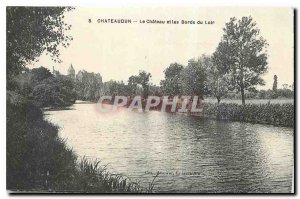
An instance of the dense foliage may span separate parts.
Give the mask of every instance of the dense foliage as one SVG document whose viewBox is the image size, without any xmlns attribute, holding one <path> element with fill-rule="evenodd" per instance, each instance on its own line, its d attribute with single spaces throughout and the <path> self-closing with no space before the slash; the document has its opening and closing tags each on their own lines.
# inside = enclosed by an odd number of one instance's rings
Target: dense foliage
<svg viewBox="0 0 300 199">
<path fill-rule="evenodd" d="M 76 99 L 76 95 L 74 85 L 74 81 L 67 76 L 60 75 L 54 76 L 50 72 L 49 70 L 43 67 L 38 67 L 40 68 L 35 68 L 31 70 L 27 70 L 26 72 L 16 75 L 11 81 L 14 85 L 14 91 L 21 94 L 28 99 L 32 100 L 37 106 L 42 107 L 58 107 L 70 105 L 74 103 Z"/>
<path fill-rule="evenodd" d="M 176 63 L 172 64 L 164 70 L 165 75 L 165 79 L 161 81 L 160 85 L 161 87 L 161 91 L 160 95 L 194 95 L 197 93 L 205 97 L 216 97 L 219 103 L 221 102 L 221 99 L 242 99 L 242 93 L 231 84 L 231 74 L 226 73 L 223 69 L 215 64 L 212 57 L 207 55 L 203 55 L 196 60 L 191 59 L 187 66 L 180 65 Z M 287 98 L 293 98 L 294 96 L 293 85 L 282 84 L 282 88 L 278 88 L 278 78 L 275 74 L 273 89 L 263 90 L 264 89 L 258 90 L 253 87 L 251 89 L 244 91 L 244 99 L 264 99 Z"/>
<path fill-rule="evenodd" d="M 128 82 L 127 84 L 122 81 L 119 81 L 111 80 L 103 83 L 103 90 L 102 94 L 104 95 L 117 96 L 117 95 L 122 96 L 133 96 L 138 95 L 146 97 L 150 95 L 157 95 L 161 94 L 161 91 L 159 87 L 154 85 L 150 83 L 150 80 L 152 76 L 151 73 L 149 73 L 145 71 L 139 71 L 139 75 L 133 75 L 128 78 Z"/>
<path fill-rule="evenodd" d="M 6 57 L 7 63 L 7 76 L 8 84 L 11 77 L 20 73 L 28 63 L 37 60 L 40 55 L 45 51 L 50 54 L 50 55 L 54 61 L 60 61 L 59 57 L 60 53 L 58 49 L 59 46 L 67 47 L 69 45 L 69 41 L 72 40 L 72 36 L 65 35 L 65 30 L 71 29 L 71 25 L 66 24 L 64 21 L 64 13 L 73 9 L 69 7 L 7 7 L 6 14 L 7 25 L 6 29 L 7 37 L 6 42 L 7 51 Z"/>
<path fill-rule="evenodd" d="M 242 99 L 242 103 L 245 104 L 245 91 L 248 90 L 254 89 L 256 85 L 265 85 L 261 75 L 265 74 L 268 68 L 267 61 L 267 52 L 266 48 L 268 45 L 265 39 L 260 36 L 260 30 L 257 28 L 256 23 L 251 16 L 249 17 L 242 17 L 242 19 L 238 20 L 234 17 L 225 25 L 224 32 L 222 39 L 213 55 L 213 60 L 215 64 L 223 69 L 225 73 L 230 74 L 230 84 L 241 93 Z"/>
<path fill-rule="evenodd" d="M 181 93 L 181 76 L 184 66 L 181 65 L 177 63 L 172 63 L 171 65 L 164 70 L 165 79 L 160 82 L 161 88 L 162 88 L 162 92 L 166 95 L 173 95 L 171 96 L 180 95 Z"/>
<path fill-rule="evenodd" d="M 82 100 L 95 101 L 101 94 L 101 89 L 103 89 L 102 78 L 99 73 L 90 73 L 84 70 L 83 71 L 79 71 L 77 75 L 76 74 L 75 85 L 75 90 L 77 95 L 77 99 Z"/>
</svg>

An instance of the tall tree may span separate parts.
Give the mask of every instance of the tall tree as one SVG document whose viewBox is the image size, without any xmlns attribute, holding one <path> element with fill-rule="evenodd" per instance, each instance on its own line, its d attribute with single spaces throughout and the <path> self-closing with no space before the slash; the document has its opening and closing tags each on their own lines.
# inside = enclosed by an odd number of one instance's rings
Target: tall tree
<svg viewBox="0 0 300 199">
<path fill-rule="evenodd" d="M 201 59 L 200 57 L 197 62 L 193 59 L 189 59 L 187 67 L 186 67 L 182 70 L 181 77 L 181 84 L 180 89 L 181 87 L 181 93 L 184 95 L 193 95 L 202 96 L 208 93 L 208 89 L 206 84 L 207 80 L 206 66 L 204 64 Z"/>
<path fill-rule="evenodd" d="M 67 47 L 72 37 L 65 35 L 65 31 L 71 28 L 71 26 L 65 23 L 63 19 L 65 12 L 73 9 L 69 7 L 7 7 L 6 14 L 7 25 L 6 32 L 7 39 L 6 40 L 7 80 L 9 84 L 12 77 L 22 71 L 26 65 L 33 61 L 36 61 L 39 56 L 45 51 L 49 53 L 53 60 L 60 62 L 59 56 L 60 54 L 58 48 L 60 45 Z"/>
<path fill-rule="evenodd" d="M 223 67 L 218 67 L 218 65 L 213 62 L 212 58 L 208 56 L 202 55 L 201 60 L 203 65 L 205 66 L 207 74 L 207 81 L 206 85 L 208 90 L 211 95 L 217 98 L 217 102 L 220 103 L 222 97 L 227 94 L 230 89 L 230 85 L 228 82 L 228 74 L 226 74 Z"/>
<path fill-rule="evenodd" d="M 82 70 L 77 73 L 75 82 L 77 95 L 79 99 L 84 100 L 88 100 L 93 101 L 98 98 L 101 94 L 102 82 L 102 78 L 100 74 L 98 73 L 91 73 L 84 70 Z M 68 76 L 72 79 L 73 79 L 72 76 Z"/>
<path fill-rule="evenodd" d="M 242 17 L 242 19 L 237 21 L 237 18 L 231 18 L 229 22 L 225 24 L 224 33 L 222 38 L 213 56 L 214 61 L 219 67 L 223 67 L 227 74 L 229 74 L 230 80 L 231 85 L 241 93 L 242 99 L 242 104 L 245 104 L 245 91 L 248 90 L 254 89 L 256 85 L 264 85 L 265 83 L 261 77 L 267 70 L 267 52 L 266 48 L 268 45 L 265 39 L 260 36 L 260 31 L 257 27 L 251 16 L 249 17 Z"/>
<path fill-rule="evenodd" d="M 272 88 L 274 92 L 278 92 L 277 91 L 278 80 L 277 75 L 274 75 L 274 77 L 273 88 Z"/>
<path fill-rule="evenodd" d="M 149 86 L 150 78 L 152 77 L 151 73 L 149 73 L 145 71 L 141 70 L 143 71 L 139 71 L 139 76 L 138 74 L 139 82 L 141 85 L 143 89 L 143 96 L 147 98 L 149 94 Z"/>
<path fill-rule="evenodd" d="M 32 83 L 35 85 L 38 84 L 45 79 L 50 78 L 48 77 L 53 77 L 53 74 L 49 71 L 50 70 L 42 66 L 38 68 L 33 68 L 31 71 L 32 75 L 33 75 L 32 79 Z"/>
<path fill-rule="evenodd" d="M 277 98 L 277 91 L 278 79 L 277 75 L 274 75 L 273 89 L 272 87 L 273 93 L 274 93 L 273 98 Z"/>
<path fill-rule="evenodd" d="M 135 76 L 135 75 L 130 76 L 128 80 L 128 86 L 130 91 L 130 95 L 134 95 L 138 93 L 137 92 L 140 85 L 141 86 L 143 91 L 142 92 L 143 96 L 146 97 L 149 95 L 150 78 L 152 77 L 151 73 L 149 73 L 143 70 L 141 70 L 140 72 L 139 70 L 139 75 Z"/>
<path fill-rule="evenodd" d="M 170 66 L 164 70 L 165 78 L 165 79 L 160 82 L 162 90 L 163 90 L 164 94 L 169 95 L 174 95 L 172 96 L 179 95 L 180 93 L 180 76 L 182 71 L 184 67 L 181 65 L 177 63 L 172 63 L 174 64 L 170 64 Z"/>
<path fill-rule="evenodd" d="M 129 95 L 132 96 L 136 95 L 137 93 L 138 86 L 139 82 L 139 80 L 138 76 L 133 75 L 129 77 L 128 82 Z"/>
</svg>

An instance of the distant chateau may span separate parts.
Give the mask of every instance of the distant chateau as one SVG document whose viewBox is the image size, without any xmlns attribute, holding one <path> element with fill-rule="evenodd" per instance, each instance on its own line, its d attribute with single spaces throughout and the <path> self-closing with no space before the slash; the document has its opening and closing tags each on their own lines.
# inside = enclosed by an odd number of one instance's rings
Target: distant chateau
<svg viewBox="0 0 300 199">
<path fill-rule="evenodd" d="M 75 70 L 72 64 L 71 64 L 67 71 L 67 75 L 65 76 L 68 76 L 75 80 L 79 82 L 83 82 L 87 81 L 89 82 L 93 82 L 93 81 L 98 84 L 102 84 L 102 75 L 101 77 L 100 73 L 91 73 L 84 70 L 81 70 L 76 74 Z M 56 71 L 53 65 L 53 72 L 52 72 L 54 76 L 62 75 L 57 69 Z"/>
<path fill-rule="evenodd" d="M 74 69 L 72 64 L 71 64 L 67 72 L 67 76 L 72 77 L 70 78 L 75 79 L 75 69 Z"/>
<path fill-rule="evenodd" d="M 71 78 L 75 81 L 75 89 L 78 96 L 80 100 L 91 100 L 95 99 L 99 96 L 103 95 L 103 87 L 102 76 L 98 73 L 88 72 L 84 70 L 80 70 L 77 74 L 72 64 L 71 64 L 67 71 L 67 76 Z M 55 70 L 53 65 L 53 75 L 55 76 L 62 75 L 58 72 L 60 71 Z"/>
</svg>

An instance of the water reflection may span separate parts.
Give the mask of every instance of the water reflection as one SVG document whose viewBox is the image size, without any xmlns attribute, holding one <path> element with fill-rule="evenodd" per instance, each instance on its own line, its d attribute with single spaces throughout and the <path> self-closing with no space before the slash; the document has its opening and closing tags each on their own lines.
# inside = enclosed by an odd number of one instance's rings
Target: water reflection
<svg viewBox="0 0 300 199">
<path fill-rule="evenodd" d="M 236 122 L 225 122 L 201 119 L 197 117 L 191 117 L 159 112 L 140 113 L 130 112 L 125 108 L 116 113 L 98 113 L 94 104 L 74 104 L 74 110 L 56 111 L 49 111 L 47 117 L 51 121 L 61 127 L 61 136 L 68 139 L 67 143 L 80 155 L 100 159 L 103 164 L 107 164 L 111 172 L 120 173 L 138 181 L 146 187 L 158 170 L 161 172 L 156 181 L 155 191 L 164 192 L 285 192 L 291 192 L 292 182 L 293 160 L 293 129 L 261 125 L 248 124 Z"/>
</svg>

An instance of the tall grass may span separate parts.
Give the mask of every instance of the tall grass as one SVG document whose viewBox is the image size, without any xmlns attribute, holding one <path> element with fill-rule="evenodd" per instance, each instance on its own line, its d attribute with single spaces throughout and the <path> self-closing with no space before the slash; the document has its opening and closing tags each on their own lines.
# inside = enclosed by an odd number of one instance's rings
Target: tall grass
<svg viewBox="0 0 300 199">
<path fill-rule="evenodd" d="M 224 120 L 228 120 L 246 122 L 266 124 L 276 125 L 290 127 L 294 127 L 294 105 L 290 103 L 282 104 L 273 104 L 269 103 L 263 104 L 251 104 L 241 105 L 233 103 L 224 103 L 218 104 L 206 103 L 204 104 L 203 113 L 204 117 L 217 119 Z"/>
<path fill-rule="evenodd" d="M 50 192 L 66 192 L 101 193 L 140 193 L 153 191 L 153 185 L 148 188 L 142 188 L 136 183 L 132 182 L 128 179 L 118 175 L 111 174 L 97 162 L 89 161 L 85 158 L 80 159 L 72 150 L 67 147 L 64 141 L 58 135 L 58 127 L 54 126 L 43 119 L 43 114 L 41 110 L 29 102 L 18 104 L 7 102 L 7 189 L 15 191 Z"/>
</svg>

